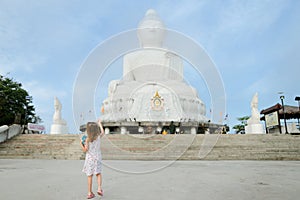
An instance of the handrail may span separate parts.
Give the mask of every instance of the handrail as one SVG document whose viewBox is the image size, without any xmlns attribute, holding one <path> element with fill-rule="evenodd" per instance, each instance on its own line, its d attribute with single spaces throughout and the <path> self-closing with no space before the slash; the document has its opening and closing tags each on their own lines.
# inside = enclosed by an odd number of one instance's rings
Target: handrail
<svg viewBox="0 0 300 200">
<path fill-rule="evenodd" d="M 10 126 L 4 125 L 0 127 L 0 143 L 4 142 L 21 133 L 22 133 L 22 127 L 20 125 L 14 124 Z"/>
</svg>

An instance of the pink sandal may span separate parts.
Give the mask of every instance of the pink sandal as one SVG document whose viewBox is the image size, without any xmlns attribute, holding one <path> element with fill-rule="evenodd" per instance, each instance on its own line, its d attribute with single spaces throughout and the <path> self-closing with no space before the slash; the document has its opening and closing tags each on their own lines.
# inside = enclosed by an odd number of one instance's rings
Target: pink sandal
<svg viewBox="0 0 300 200">
<path fill-rule="evenodd" d="M 88 195 L 87 198 L 87 199 L 91 199 L 95 197 L 96 196 L 92 193 Z"/>
<path fill-rule="evenodd" d="M 103 191 L 102 188 L 99 192 L 99 190 L 97 191 L 98 195 L 103 196 Z"/>
</svg>

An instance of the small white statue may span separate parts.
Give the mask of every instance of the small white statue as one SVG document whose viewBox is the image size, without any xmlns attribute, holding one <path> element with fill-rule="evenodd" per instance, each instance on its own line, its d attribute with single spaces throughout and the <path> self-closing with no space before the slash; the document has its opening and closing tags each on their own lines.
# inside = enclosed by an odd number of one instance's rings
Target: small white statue
<svg viewBox="0 0 300 200">
<path fill-rule="evenodd" d="M 56 124 L 64 124 L 65 126 L 66 122 L 66 121 L 62 119 L 61 114 L 62 105 L 56 96 L 54 100 L 54 105 L 55 111 L 53 117 L 53 123 Z"/>
<path fill-rule="evenodd" d="M 252 114 L 250 118 L 249 118 L 247 122 L 249 124 L 247 125 L 252 124 L 259 124 L 260 122 L 260 114 L 258 110 L 258 93 L 256 92 L 252 99 L 251 104 L 251 114 Z"/>
<path fill-rule="evenodd" d="M 258 110 L 258 93 L 255 93 L 255 94 L 252 99 L 251 104 L 251 116 L 248 120 L 247 122 L 247 126 L 245 126 L 245 133 L 248 134 L 264 134 L 265 132 L 263 125 L 260 122 L 260 114 Z"/>
<path fill-rule="evenodd" d="M 55 111 L 53 117 L 53 124 L 51 126 L 50 134 L 66 134 L 68 133 L 68 129 L 66 121 L 62 119 L 61 115 L 62 105 L 56 96 L 54 99 L 54 105 Z"/>
</svg>

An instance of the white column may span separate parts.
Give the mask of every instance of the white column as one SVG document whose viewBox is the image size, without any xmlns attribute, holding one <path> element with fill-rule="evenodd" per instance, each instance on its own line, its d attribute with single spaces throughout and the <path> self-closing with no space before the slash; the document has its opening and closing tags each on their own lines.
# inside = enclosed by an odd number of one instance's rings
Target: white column
<svg viewBox="0 0 300 200">
<path fill-rule="evenodd" d="M 110 129 L 109 128 L 105 128 L 105 132 L 104 130 L 105 134 L 109 134 L 110 133 Z"/>
<path fill-rule="evenodd" d="M 197 133 L 196 128 L 197 127 L 192 127 L 191 130 L 191 134 L 196 134 Z"/>
<path fill-rule="evenodd" d="M 127 130 L 126 127 L 121 127 L 121 134 L 126 134 Z"/>
</svg>

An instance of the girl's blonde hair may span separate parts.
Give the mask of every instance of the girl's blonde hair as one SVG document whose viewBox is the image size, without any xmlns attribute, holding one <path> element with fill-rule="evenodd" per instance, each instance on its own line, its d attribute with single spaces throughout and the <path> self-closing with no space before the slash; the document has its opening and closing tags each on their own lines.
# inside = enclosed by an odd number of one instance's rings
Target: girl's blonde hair
<svg viewBox="0 0 300 200">
<path fill-rule="evenodd" d="M 92 142 L 100 135 L 101 131 L 99 125 L 95 122 L 88 122 L 87 125 L 86 129 L 87 131 L 87 135 L 90 142 Z"/>
</svg>

